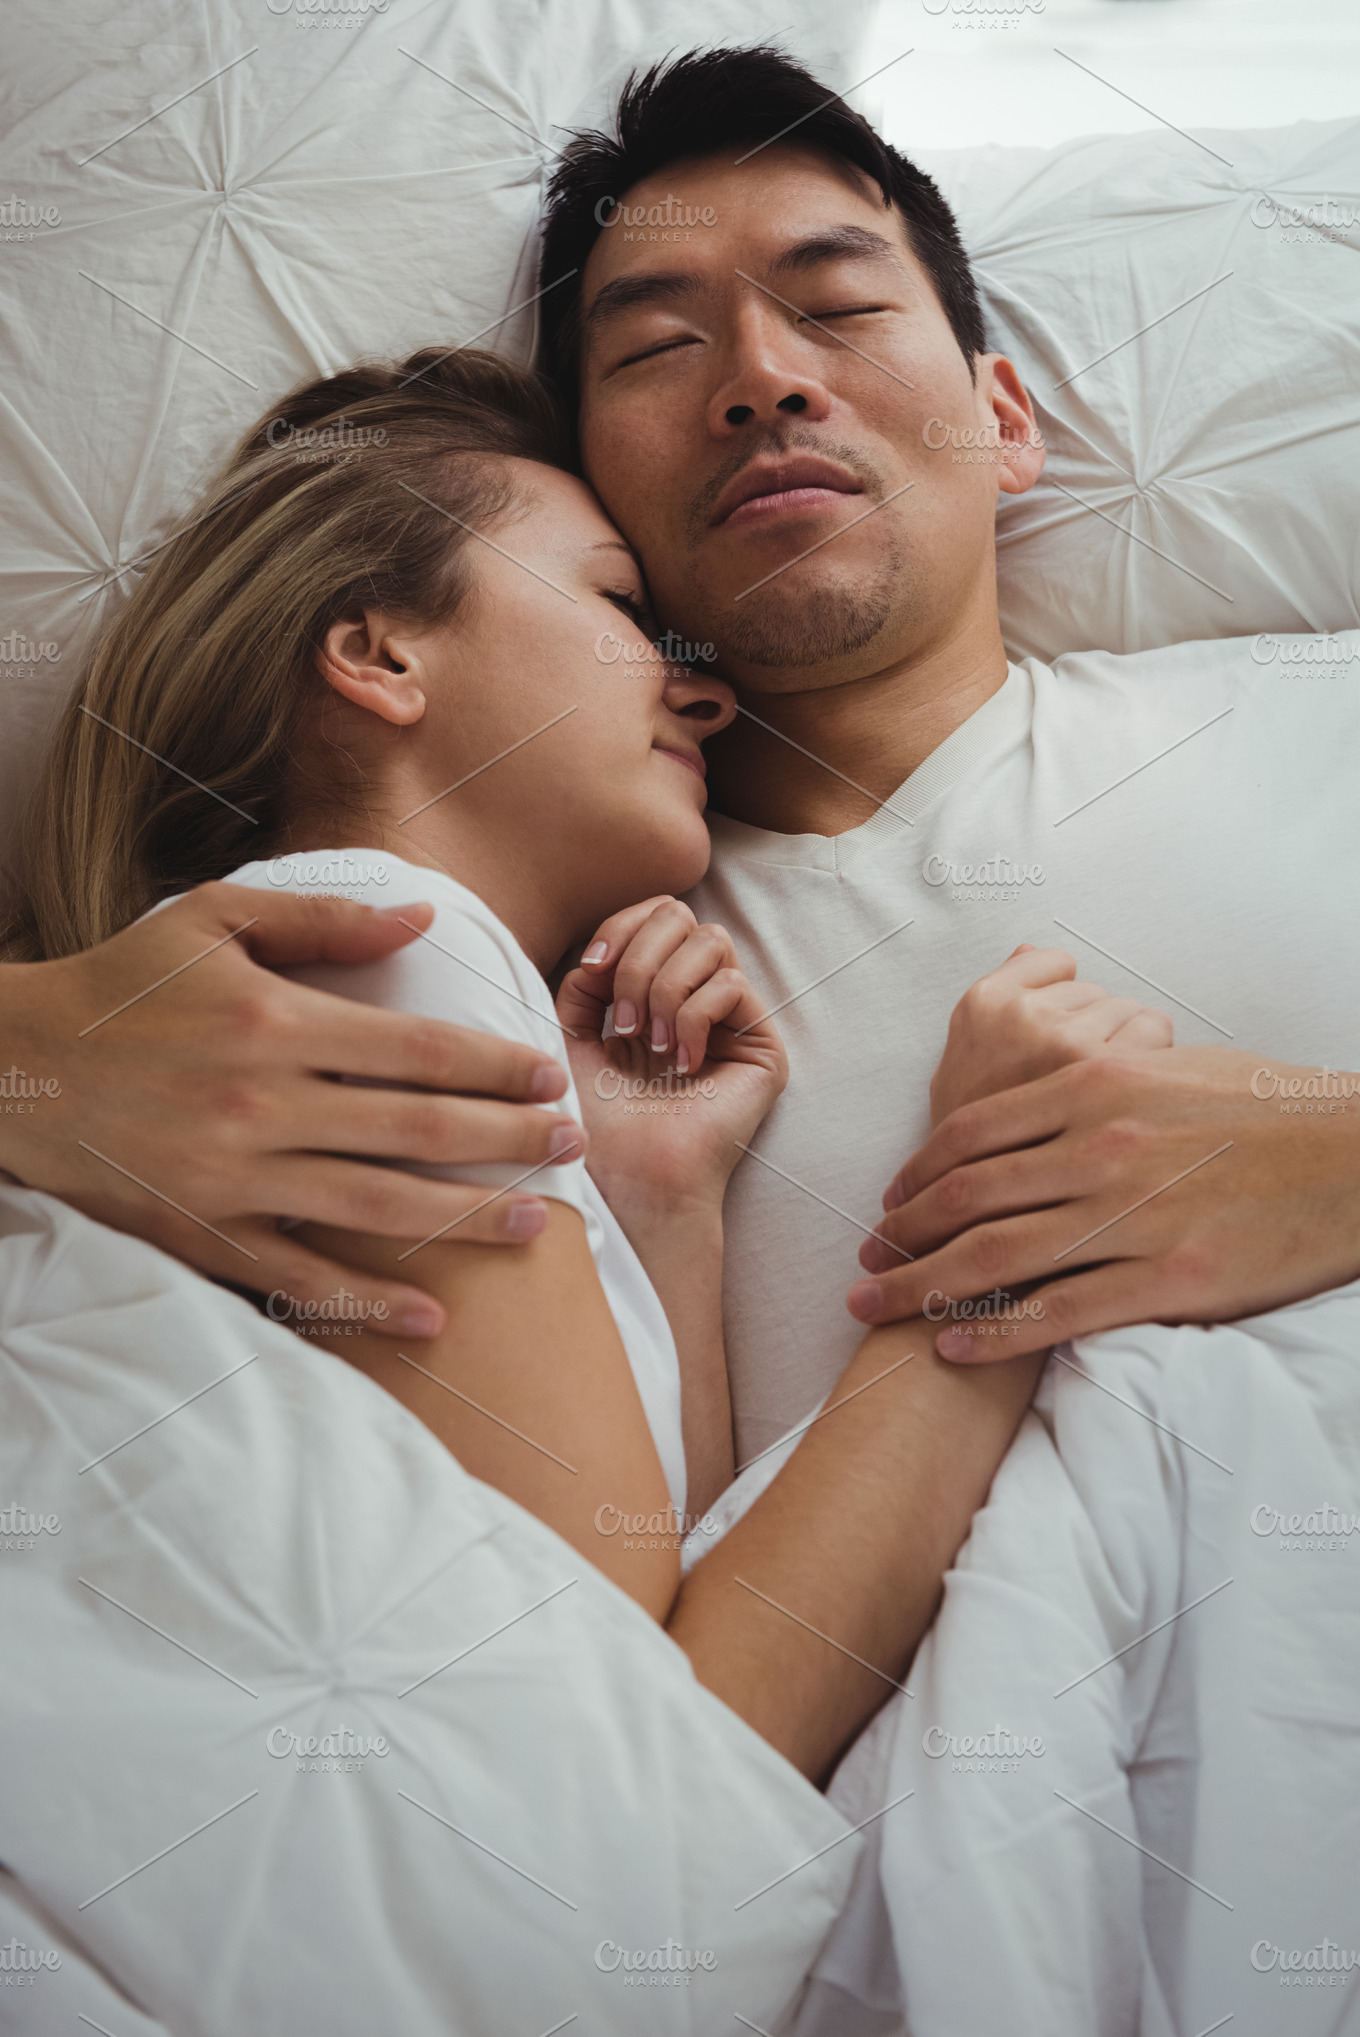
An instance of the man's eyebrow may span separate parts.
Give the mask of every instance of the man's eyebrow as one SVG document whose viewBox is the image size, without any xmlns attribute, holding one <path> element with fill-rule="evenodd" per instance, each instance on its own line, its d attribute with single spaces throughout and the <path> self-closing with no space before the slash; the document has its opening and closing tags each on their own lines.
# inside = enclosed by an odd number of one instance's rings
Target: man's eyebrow
<svg viewBox="0 0 1360 2037">
<path fill-rule="evenodd" d="M 884 236 L 862 227 L 846 224 L 817 232 L 794 243 L 770 261 L 769 270 L 774 275 L 789 275 L 804 271 L 831 260 L 898 260 L 901 250 Z"/>
<path fill-rule="evenodd" d="M 699 294 L 702 288 L 698 277 L 678 272 L 652 272 L 614 278 L 602 286 L 585 317 L 587 331 L 629 310 L 655 303 L 676 302 Z"/>
</svg>

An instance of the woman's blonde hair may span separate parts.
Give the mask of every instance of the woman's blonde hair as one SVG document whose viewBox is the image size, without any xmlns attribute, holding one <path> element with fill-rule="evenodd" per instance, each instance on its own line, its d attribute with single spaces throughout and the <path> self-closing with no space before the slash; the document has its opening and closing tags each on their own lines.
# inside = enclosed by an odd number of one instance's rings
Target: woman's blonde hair
<svg viewBox="0 0 1360 2037">
<path fill-rule="evenodd" d="M 281 825 L 280 798 L 298 764 L 300 723 L 325 695 L 315 656 L 331 624 L 374 607 L 422 627 L 449 621 L 470 587 L 469 534 L 501 516 L 514 501 L 505 456 L 567 465 L 569 438 L 555 399 L 542 379 L 486 352 L 427 350 L 396 366 L 364 366 L 299 388 L 252 426 L 188 520 L 99 639 L 45 757 L 25 827 L 21 900 L 0 931 L 0 951 L 10 960 L 39 960 L 82 950 L 108 937 L 166 896 L 226 873 L 263 853 Z M 359 794 L 338 754 L 324 792 L 336 806 Z"/>
</svg>

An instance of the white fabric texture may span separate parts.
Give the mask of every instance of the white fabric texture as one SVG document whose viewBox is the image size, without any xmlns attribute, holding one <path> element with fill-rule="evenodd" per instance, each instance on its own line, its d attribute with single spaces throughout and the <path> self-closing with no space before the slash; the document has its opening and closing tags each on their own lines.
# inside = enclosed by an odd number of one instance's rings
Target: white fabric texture
<svg viewBox="0 0 1360 2037">
<path fill-rule="evenodd" d="M 1355 1567 L 1360 1558 L 1360 1284 L 1235 1326 L 1115 1331 L 1061 1348 L 949 1579 L 943 1607 L 910 1672 L 911 1697 L 894 1696 L 831 1793 L 851 1820 L 891 1803 L 860 1863 L 852 1897 L 816 1971 L 839 2005 L 835 2023 L 817 2021 L 815 1988 L 798 2037 L 865 2037 L 884 2028 L 886 1938 L 895 1944 L 911 2037 L 1190 2037 L 1227 2023 L 1244 2037 L 1341 2037 L 1360 2028 L 1354 1821 L 1360 1790 L 1356 1700 L 1360 1653 Z"/>
<path fill-rule="evenodd" d="M 837 837 L 782 836 L 713 816 L 714 862 L 690 900 L 699 916 L 728 926 L 763 1007 L 775 1008 L 790 1057 L 790 1082 L 736 1168 L 727 1194 L 725 1315 L 740 1464 L 809 1415 L 842 1372 L 862 1333 L 843 1305 L 864 1231 L 880 1220 L 882 1191 L 929 1131 L 928 1088 L 957 998 L 1023 941 L 1068 948 L 1083 978 L 1168 1011 L 1180 1043 L 1232 1045 L 1296 1063 L 1360 1071 L 1360 959 L 1352 878 L 1360 858 L 1360 807 L 1336 757 L 1360 754 L 1360 634 L 1282 645 L 1331 662 L 1261 661 L 1257 638 L 1188 645 L 1122 658 L 1093 653 L 1014 666 L 1003 688 L 938 748 L 867 824 Z"/>
<path fill-rule="evenodd" d="M 547 1108 L 582 1120 L 563 1037 L 547 984 L 508 929 L 475 893 L 443 873 L 373 849 L 337 849 L 302 852 L 240 867 L 225 880 L 245 887 L 307 895 L 343 895 L 384 910 L 428 902 L 436 913 L 426 933 L 381 962 L 355 967 L 326 964 L 301 965 L 279 972 L 298 982 L 367 1004 L 467 1026 L 553 1055 L 568 1076 L 563 1099 Z M 625 1235 L 580 1160 L 526 1174 L 523 1166 L 408 1163 L 407 1171 L 500 1189 L 520 1180 L 525 1191 L 565 1202 L 581 1214 L 600 1282 L 624 1344 L 676 1511 L 685 1514 L 687 1483 L 682 1437 L 680 1373 L 674 1340 L 663 1308 Z"/>
<path fill-rule="evenodd" d="M 2 2025 L 27 2037 L 76 2028 L 80 2012 L 111 2031 L 198 2037 L 399 2030 L 407 2037 L 544 2031 L 575 2015 L 584 2029 L 686 2033 L 776 2023 L 843 1902 L 860 1844 L 824 1798 L 693 1679 L 687 1659 L 643 1613 L 540 1522 L 466 1474 L 415 1418 L 371 1382 L 144 1243 L 119 1236 L 42 1194 L 0 1189 L 0 1488 L 19 1528 L 0 1558 L 0 1830 L 0 1931 L 62 1961 L 0 2001 Z M 613 1955 L 666 1947 L 714 1957 L 675 1985 L 627 1973 Z M 385 1740 L 354 1767 L 297 1758 L 290 1738 L 340 1734 Z"/>
<path fill-rule="evenodd" d="M 755 6 L 748 0 L 417 0 L 317 11 L 300 0 L 130 0 L 111 23 L 105 0 L 70 0 L 9 22 L 0 102 L 0 190 L 42 217 L 0 246 L 0 617 L 0 691 L 8 739 L 0 758 L 1 868 L 50 718 L 70 691 L 89 643 L 246 423 L 300 379 L 426 344 L 483 343 L 527 359 L 536 340 L 536 211 L 565 126 L 601 124 L 628 69 L 690 46 L 774 34 L 835 90 L 859 80 L 871 7 Z M 1258 630 L 1338 629 L 1359 622 L 1351 477 L 1360 430 L 1351 371 L 1360 325 L 1360 124 L 1304 123 L 1195 141 L 1158 131 L 1068 143 L 1053 151 L 976 148 L 923 158 L 955 205 L 975 261 L 992 344 L 1011 354 L 1034 394 L 1050 449 L 1046 479 L 1000 513 L 1001 611 L 1012 652 L 1045 656 L 1092 646 L 1119 651 Z"/>
<path fill-rule="evenodd" d="M 1169 130 L 1081 138 L 1051 150 L 995 147 L 921 154 L 955 208 L 978 279 L 990 346 L 1010 357 L 1034 400 L 1049 458 L 1039 484 L 1025 497 L 1002 497 L 998 512 L 998 572 L 1002 626 L 1012 654 L 1047 658 L 1092 647 L 1125 653 L 1203 638 L 1347 628 L 1360 622 L 1354 479 L 1360 436 L 1354 365 L 1360 324 L 1360 122 L 1345 119 L 1238 133 L 1198 129 L 1193 140 Z"/>
</svg>

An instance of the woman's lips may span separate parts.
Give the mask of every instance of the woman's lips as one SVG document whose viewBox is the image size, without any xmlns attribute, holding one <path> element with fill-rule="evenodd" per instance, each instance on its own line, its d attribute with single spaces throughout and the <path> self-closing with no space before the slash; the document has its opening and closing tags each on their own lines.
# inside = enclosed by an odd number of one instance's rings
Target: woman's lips
<svg viewBox="0 0 1360 2037">
<path fill-rule="evenodd" d="M 727 526 L 772 520 L 783 515 L 824 509 L 849 497 L 854 491 L 814 485 L 804 485 L 750 498 L 737 505 L 724 520 Z"/>
<path fill-rule="evenodd" d="M 695 775 L 702 783 L 706 783 L 706 771 L 701 762 L 683 753 L 655 744 L 654 749 L 660 754 L 670 758 Z"/>
</svg>

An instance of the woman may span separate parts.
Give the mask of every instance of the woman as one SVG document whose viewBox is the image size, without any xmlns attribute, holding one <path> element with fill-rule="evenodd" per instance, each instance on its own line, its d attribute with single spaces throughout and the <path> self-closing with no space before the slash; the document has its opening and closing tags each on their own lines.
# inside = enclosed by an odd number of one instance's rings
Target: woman
<svg viewBox="0 0 1360 2037">
<path fill-rule="evenodd" d="M 474 1025 L 553 1050 L 576 1078 L 563 1099 L 557 1166 L 533 1181 L 547 1206 L 525 1251 L 309 1227 L 310 1241 L 354 1268 L 387 1269 L 415 1254 L 448 1319 L 417 1363 L 372 1319 L 340 1348 L 430 1427 L 467 1468 L 537 1513 L 672 1631 L 706 1681 L 809 1774 L 819 1776 L 911 1659 L 948 1565 L 1025 1405 L 1038 1362 L 964 1373 L 934 1363 L 930 1324 L 871 1331 L 838 1390 L 772 1487 L 680 1588 L 680 1520 L 702 1514 L 733 1475 L 720 1305 L 722 1192 L 734 1161 L 785 1082 L 784 1053 L 721 928 L 699 926 L 676 899 L 706 868 L 702 742 L 736 711 L 726 685 L 650 656 L 626 663 L 616 655 L 622 613 L 633 635 L 649 629 L 645 592 L 629 550 L 570 471 L 559 419 L 542 385 L 493 357 L 466 352 L 356 370 L 306 387 L 254 427 L 103 638 L 52 747 L 31 820 L 26 913 L 10 951 L 49 957 L 89 946 L 204 879 L 250 889 L 345 890 L 395 912 L 422 937 L 381 964 L 295 972 L 352 997 Z M 1033 1033 L 993 1023 L 980 1053 L 991 1086 L 1005 1086 L 1017 1051 L 1036 1073 Z M 795 1588 L 808 1617 L 751 1631 L 749 1609 L 730 1586 L 759 1574 L 776 1609 Z M 942 1078 L 942 1108 L 979 1082 L 976 1026 Z M 401 1208 L 402 1173 L 364 1169 L 373 1210 Z M 380 1152 L 393 1092 L 374 1087 L 368 1124 Z M 545 979 L 585 943 L 553 1006 Z M 518 1186 L 506 1169 L 486 1170 L 488 1196 Z M 661 1069 L 660 1102 L 629 1108 Z M 845 1641 L 808 1643 L 832 1620 Z"/>
</svg>

